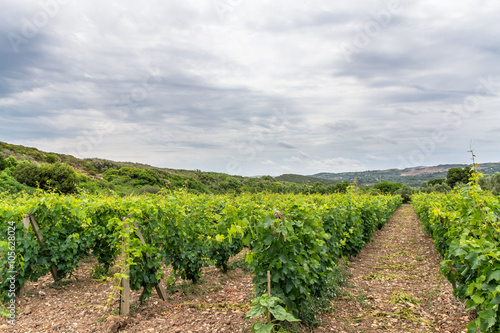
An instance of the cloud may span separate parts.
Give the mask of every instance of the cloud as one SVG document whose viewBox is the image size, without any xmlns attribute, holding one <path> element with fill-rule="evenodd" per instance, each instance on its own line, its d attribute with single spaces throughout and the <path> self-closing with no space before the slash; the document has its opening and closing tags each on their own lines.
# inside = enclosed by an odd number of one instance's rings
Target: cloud
<svg viewBox="0 0 500 333">
<path fill-rule="evenodd" d="M 293 145 L 287 142 L 281 141 L 277 143 L 278 146 L 288 149 L 295 149 L 297 148 Z"/>
<path fill-rule="evenodd" d="M 312 174 L 323 172 L 334 172 L 332 173 L 351 171 L 359 171 L 366 170 L 366 166 L 362 165 L 360 161 L 342 157 L 332 158 L 327 159 L 319 160 L 308 161 L 306 169 Z"/>
<path fill-rule="evenodd" d="M 334 131 L 343 131 L 352 130 L 359 126 L 357 126 L 355 121 L 351 120 L 341 120 L 334 122 L 325 124 L 326 127 Z"/>
<path fill-rule="evenodd" d="M 46 11 L 39 3 L 5 0 L 0 6 L 0 140 L 85 157 L 97 156 L 121 160 L 131 160 L 165 167 L 233 172 L 250 175 L 289 172 L 305 174 L 324 171 L 392 168 L 421 151 L 419 144 L 431 140 L 436 147 L 417 162 L 425 164 L 468 162 L 464 154 L 471 138 L 477 138 L 483 160 L 498 160 L 496 137 L 500 103 L 499 37 L 495 30 L 500 4 L 491 1 L 478 3 L 470 0 L 460 2 L 423 0 L 400 3 L 401 8 L 347 63 L 339 45 L 354 43 L 368 24 L 373 24 L 376 14 L 387 9 L 387 3 L 367 1 L 339 3 L 324 0 L 310 1 L 293 0 L 263 1 L 230 1 L 228 11 L 221 15 L 210 0 L 174 2 L 151 1 L 146 4 L 125 0 L 115 3 L 94 1 L 60 3 L 58 10 L 30 36 L 25 36 L 26 27 Z M 13 34 L 24 38 L 16 53 L 9 36 Z M 477 95 L 478 99 L 473 111 L 464 110 L 464 103 Z M 439 142 L 431 138 L 436 132 L 445 134 L 446 139 Z"/>
<path fill-rule="evenodd" d="M 303 163 L 303 160 L 300 158 L 296 156 L 291 156 L 293 157 L 283 160 L 287 163 L 298 164 Z"/>
<path fill-rule="evenodd" d="M 382 156 L 375 155 L 371 154 L 367 154 L 366 157 L 367 160 L 372 161 L 382 161 L 386 159 Z"/>
</svg>

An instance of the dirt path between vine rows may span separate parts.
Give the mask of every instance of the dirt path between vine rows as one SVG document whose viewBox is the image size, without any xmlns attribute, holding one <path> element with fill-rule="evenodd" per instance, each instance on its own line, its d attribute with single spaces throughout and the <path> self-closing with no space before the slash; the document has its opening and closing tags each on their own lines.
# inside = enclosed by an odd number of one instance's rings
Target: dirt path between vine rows
<svg viewBox="0 0 500 333">
<path fill-rule="evenodd" d="M 400 208 L 382 230 L 376 232 L 373 242 L 368 244 L 356 258 L 352 258 L 349 268 L 352 275 L 349 287 L 345 289 L 345 294 L 333 302 L 333 312 L 322 315 L 324 324 L 330 331 L 343 332 L 466 332 L 465 328 L 470 320 L 469 313 L 464 310 L 464 305 L 452 296 L 452 286 L 439 271 L 441 258 L 435 249 L 432 240 L 424 231 L 411 205 L 406 204 Z"/>
</svg>

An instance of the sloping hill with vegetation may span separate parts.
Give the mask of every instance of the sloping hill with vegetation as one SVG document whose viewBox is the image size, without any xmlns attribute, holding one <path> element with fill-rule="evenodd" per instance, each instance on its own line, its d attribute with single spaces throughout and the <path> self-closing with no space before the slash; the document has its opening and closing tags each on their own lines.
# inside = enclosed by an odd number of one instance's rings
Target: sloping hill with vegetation
<svg viewBox="0 0 500 333">
<path fill-rule="evenodd" d="M 277 177 L 274 177 L 276 180 L 286 182 L 290 182 L 300 184 L 314 185 L 315 183 L 319 182 L 326 186 L 338 183 L 338 181 L 333 180 L 324 178 L 320 178 L 312 176 L 306 176 L 294 174 L 284 174 Z"/>
<path fill-rule="evenodd" d="M 159 168 L 144 164 L 128 162 L 119 162 L 97 158 L 90 158 L 80 159 L 70 155 L 46 152 L 30 147 L 0 142 L 0 191 L 5 190 L 16 192 L 23 190 L 33 191 L 37 187 L 44 189 L 54 189 L 60 192 L 69 193 L 80 191 L 96 192 L 101 191 L 114 191 L 121 195 L 137 194 L 146 192 L 155 193 L 164 190 L 183 188 L 195 193 L 235 193 L 248 192 L 252 193 L 264 191 L 278 193 L 315 193 L 336 192 L 339 188 L 332 186 L 328 188 L 322 184 L 335 184 L 335 181 L 315 179 L 318 184 L 314 188 L 312 183 L 298 182 L 291 182 L 285 179 L 276 179 L 270 176 L 252 177 L 234 176 L 222 173 L 212 172 L 205 172 L 198 170 L 184 170 L 164 168 Z M 64 171 L 67 177 L 63 180 L 59 179 L 57 174 Z M 70 171 L 64 166 L 71 166 L 75 171 Z M 342 188 L 347 187 L 342 184 Z"/>
<path fill-rule="evenodd" d="M 395 182 L 409 185 L 413 187 L 419 187 L 423 182 L 438 178 L 445 179 L 449 169 L 458 167 L 463 168 L 467 166 L 466 164 L 448 164 L 429 167 L 418 167 L 402 169 L 397 169 L 379 170 L 359 172 L 331 173 L 324 172 L 312 175 L 312 177 L 336 181 L 347 181 L 352 182 L 356 181 L 358 185 L 370 186 L 383 181 Z M 478 169 L 485 175 L 491 175 L 500 172 L 500 161 L 493 163 L 487 163 L 479 164 Z"/>
</svg>

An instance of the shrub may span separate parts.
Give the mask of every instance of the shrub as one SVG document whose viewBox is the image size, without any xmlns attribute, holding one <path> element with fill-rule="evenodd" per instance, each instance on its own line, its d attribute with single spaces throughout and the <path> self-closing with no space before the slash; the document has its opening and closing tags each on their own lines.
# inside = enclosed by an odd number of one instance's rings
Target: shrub
<svg viewBox="0 0 500 333">
<path fill-rule="evenodd" d="M 0 171 L 2 171 L 7 168 L 7 164 L 5 159 L 3 155 L 1 153 L 0 155 Z"/>
<path fill-rule="evenodd" d="M 380 190 L 383 194 L 393 194 L 403 186 L 404 185 L 400 183 L 390 182 L 389 182 L 385 181 L 387 182 L 382 182 L 374 185 L 373 188 Z"/>
<path fill-rule="evenodd" d="M 401 195 L 402 199 L 403 199 L 403 203 L 410 203 L 411 201 L 411 197 L 414 192 L 414 191 L 410 186 L 405 184 L 399 189 L 394 193 L 397 194 Z"/>
<path fill-rule="evenodd" d="M 38 187 L 40 182 L 40 170 L 38 166 L 32 163 L 27 161 L 23 161 L 16 166 L 13 173 L 13 177 L 20 183 L 25 184 L 31 187 Z"/>
<path fill-rule="evenodd" d="M 49 154 L 45 159 L 46 162 L 51 164 L 57 162 L 58 159 L 56 155 L 52 154 Z"/>
<path fill-rule="evenodd" d="M 12 156 L 10 156 L 5 160 L 6 164 L 6 168 L 13 168 L 17 166 L 19 162 Z"/>
<path fill-rule="evenodd" d="M 29 192 L 29 193 L 33 192 L 34 189 L 26 185 L 20 183 L 14 178 L 9 170 L 5 170 L 0 173 L 0 192 L 8 191 L 11 193 L 17 193 L 23 191 Z"/>
<path fill-rule="evenodd" d="M 70 166 L 63 163 L 57 162 L 53 164 L 45 164 L 40 167 L 40 187 L 45 190 L 54 190 L 66 194 L 75 193 L 77 189 L 76 185 L 77 181 L 77 175 L 74 169 Z"/>
<path fill-rule="evenodd" d="M 108 170 L 103 174 L 103 178 L 111 182 L 113 182 L 135 186 L 153 185 L 162 185 L 163 183 L 156 173 L 154 171 L 128 167 L 123 167 L 117 170 L 113 169 Z"/>
<path fill-rule="evenodd" d="M 58 162 L 53 164 L 45 164 L 40 167 L 32 163 L 24 161 L 19 163 L 14 170 L 13 175 L 19 183 L 25 184 L 31 187 L 39 187 L 45 190 L 52 190 L 67 194 L 76 192 L 76 186 L 77 178 L 76 173 L 73 168 L 66 164 Z"/>
</svg>

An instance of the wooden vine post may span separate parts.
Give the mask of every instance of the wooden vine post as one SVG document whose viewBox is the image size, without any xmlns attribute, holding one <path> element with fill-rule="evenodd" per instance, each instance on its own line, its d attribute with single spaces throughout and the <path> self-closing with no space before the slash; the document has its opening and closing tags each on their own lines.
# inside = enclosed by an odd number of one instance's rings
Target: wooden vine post
<svg viewBox="0 0 500 333">
<path fill-rule="evenodd" d="M 268 289 L 268 296 L 270 299 L 271 295 L 271 276 L 270 271 L 267 271 L 267 275 Z M 271 322 L 271 318 L 270 311 L 268 311 L 267 315 L 268 323 L 270 323 Z"/>
<path fill-rule="evenodd" d="M 130 312 L 130 282 L 129 278 L 122 278 L 121 282 L 120 305 L 120 316 L 128 316 Z M 167 297 L 166 291 L 164 290 L 161 279 L 155 287 L 156 291 L 158 295 L 161 300 L 165 301 Z M 138 236 L 142 244 L 146 244 L 144 238 L 136 221 L 134 219 L 133 224 L 136 230 Z M 130 269 L 125 260 L 124 259 L 122 268 L 122 272 L 128 276 L 130 276 Z M 128 245 L 127 242 L 128 240 L 124 239 L 122 248 L 125 253 Z M 129 226 L 127 223 L 123 223 L 127 233 L 129 232 Z M 122 220 L 125 221 L 130 218 L 132 214 L 130 214 Z M 145 253 L 146 258 L 150 257 L 148 253 Z"/>
<path fill-rule="evenodd" d="M 42 249 L 44 246 L 43 241 L 43 237 L 39 230 L 39 227 L 33 215 L 32 214 L 28 214 L 24 216 L 26 217 L 27 215 L 29 219 L 32 227 L 37 238 L 39 244 Z M 59 281 L 58 272 L 56 265 L 52 262 L 50 268 L 50 270 L 54 280 L 54 282 L 58 282 Z M 24 224 L 24 220 L 23 218 L 23 222 Z"/>
<path fill-rule="evenodd" d="M 126 252 L 128 248 L 128 236 L 122 240 L 123 244 L 122 248 L 123 250 L 122 256 L 125 256 L 125 258 L 122 258 L 122 273 L 126 274 L 128 278 L 122 278 L 120 284 L 121 288 L 120 293 L 120 297 L 119 310 L 120 316 L 128 316 L 130 312 L 130 282 L 129 278 L 130 274 L 130 269 L 126 260 Z M 129 227 L 127 223 L 123 223 L 127 234 L 129 233 Z M 130 212 L 123 220 L 124 222 L 131 217 L 132 214 Z"/>
<path fill-rule="evenodd" d="M 29 215 L 25 214 L 23 218 L 23 225 L 26 230 L 25 234 L 23 236 L 24 239 L 29 232 L 29 230 L 30 220 Z M 20 288 L 17 296 L 20 297 L 24 296 L 26 292 L 25 284 L 23 284 Z"/>
<path fill-rule="evenodd" d="M 161 279 L 155 287 L 156 292 L 157 291 L 159 298 L 163 301 L 165 301 L 167 297 L 165 296 L 167 296 L 162 284 L 163 284 Z M 134 225 L 137 231 L 138 236 L 142 244 L 145 244 L 145 241 L 143 236 L 137 223 L 138 222 L 134 220 Z M 148 253 L 146 253 L 146 257 L 148 258 L 150 257 Z"/>
</svg>

